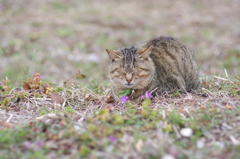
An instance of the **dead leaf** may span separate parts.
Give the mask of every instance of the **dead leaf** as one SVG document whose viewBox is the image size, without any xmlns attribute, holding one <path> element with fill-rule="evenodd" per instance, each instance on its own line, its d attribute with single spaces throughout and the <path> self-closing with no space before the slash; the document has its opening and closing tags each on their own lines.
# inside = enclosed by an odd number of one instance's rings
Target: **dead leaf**
<svg viewBox="0 0 240 159">
<path fill-rule="evenodd" d="M 51 87 L 50 84 L 46 84 L 48 83 L 44 84 L 43 89 L 44 89 L 44 93 L 47 94 L 48 94 Z"/>
<path fill-rule="evenodd" d="M 45 145 L 46 147 L 52 149 L 56 149 L 56 151 L 59 147 L 57 143 L 54 141 L 50 140 L 46 142 Z"/>
<path fill-rule="evenodd" d="M 55 103 L 59 104 L 63 102 L 63 98 L 56 92 L 55 93 L 51 93 L 51 95 L 50 95 L 53 103 Z"/>
<path fill-rule="evenodd" d="M 135 144 L 135 148 L 136 148 L 138 152 L 141 152 L 144 145 L 143 141 L 141 140 L 137 140 L 139 141 Z"/>
<path fill-rule="evenodd" d="M 94 96 L 90 94 L 86 94 L 85 97 L 86 102 L 87 101 L 92 101 L 97 100 L 99 99 Z"/>
<path fill-rule="evenodd" d="M 13 127 L 13 125 L 7 122 L 4 122 L 4 126 L 5 128 L 9 128 Z"/>
<path fill-rule="evenodd" d="M 38 89 L 40 86 L 41 77 L 40 79 L 40 73 L 36 73 L 30 78 L 29 78 L 27 82 L 25 81 L 23 81 L 23 88 L 25 89 L 29 89 L 27 90 L 32 89 Z"/>
<path fill-rule="evenodd" d="M 106 103 L 108 104 L 114 102 L 114 99 L 112 95 L 108 96 L 110 97 L 107 97 Z"/>
<path fill-rule="evenodd" d="M 185 111 L 187 110 L 183 108 L 178 111 L 183 114 L 185 117 L 189 117 L 189 115 L 187 111 Z"/>
<path fill-rule="evenodd" d="M 232 109 L 232 106 L 231 106 L 227 104 L 225 107 L 227 107 L 225 108 L 229 110 Z"/>
<path fill-rule="evenodd" d="M 6 128 L 13 128 L 11 127 L 15 126 L 10 123 L 5 121 L 1 121 L 3 122 L 0 122 L 0 127 L 2 127 L 2 126 Z"/>
<path fill-rule="evenodd" d="M 26 90 L 32 89 L 31 88 L 28 82 L 23 81 L 23 88 Z"/>
</svg>

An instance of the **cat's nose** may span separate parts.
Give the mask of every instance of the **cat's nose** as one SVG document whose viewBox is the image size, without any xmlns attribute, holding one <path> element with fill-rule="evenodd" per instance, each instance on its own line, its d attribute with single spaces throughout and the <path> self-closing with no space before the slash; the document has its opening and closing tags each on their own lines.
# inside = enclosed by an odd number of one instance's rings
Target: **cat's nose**
<svg viewBox="0 0 240 159">
<path fill-rule="evenodd" d="M 126 80 L 129 84 L 132 80 L 130 79 L 126 79 Z"/>
</svg>

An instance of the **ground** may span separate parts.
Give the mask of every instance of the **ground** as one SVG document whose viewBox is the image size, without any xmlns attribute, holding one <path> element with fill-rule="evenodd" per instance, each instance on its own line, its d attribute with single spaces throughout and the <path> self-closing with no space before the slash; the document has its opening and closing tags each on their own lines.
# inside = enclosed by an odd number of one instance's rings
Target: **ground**
<svg viewBox="0 0 240 159">
<path fill-rule="evenodd" d="M 208 0 L 196 1 L 185 0 L 179 1 L 147 1 L 141 0 L 137 1 L 83 0 L 62 1 L 52 0 L 41 1 L 17 0 L 0 1 L 0 55 L 1 59 L 0 68 L 1 91 L 0 98 L 0 157 L 5 158 L 157 158 L 239 158 L 240 142 L 240 44 L 240 20 L 240 1 L 232 0 L 206 1 Z M 160 35 L 176 37 L 194 51 L 199 65 L 200 75 L 200 86 L 196 92 L 185 94 L 174 93 L 161 95 L 150 100 L 152 103 L 136 105 L 129 103 L 109 103 L 108 57 L 105 48 L 113 49 L 141 43 L 149 39 Z"/>
</svg>

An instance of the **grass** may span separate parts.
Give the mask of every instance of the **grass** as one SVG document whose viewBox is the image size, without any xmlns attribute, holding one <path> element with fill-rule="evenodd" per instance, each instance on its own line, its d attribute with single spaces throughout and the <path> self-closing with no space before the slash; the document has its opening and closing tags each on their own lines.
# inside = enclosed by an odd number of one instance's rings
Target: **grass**
<svg viewBox="0 0 240 159">
<path fill-rule="evenodd" d="M 195 51 L 201 70 L 201 75 L 218 75 L 223 76 L 222 72 L 226 67 L 230 76 L 237 76 L 239 71 L 239 61 L 234 58 L 238 57 L 239 49 L 238 45 L 239 23 L 238 19 L 239 15 L 238 8 L 235 2 L 228 3 L 226 0 L 219 2 L 191 2 L 187 0 L 178 3 L 170 2 L 154 2 L 152 5 L 144 1 L 140 3 L 123 1 L 119 3 L 112 1 L 105 3 L 101 3 L 95 0 L 92 3 L 74 0 L 68 3 L 61 1 L 52 0 L 49 2 L 27 2 L 26 5 L 21 5 L 12 0 L 1 3 L 2 25 L 0 41 L 0 53 L 2 62 L 0 66 L 0 79 L 5 78 L 7 71 L 7 77 L 11 79 L 13 84 L 17 85 L 21 85 L 19 80 L 23 78 L 22 70 L 28 70 L 31 66 L 31 75 L 35 72 L 40 72 L 45 75 L 52 75 L 47 77 L 49 81 L 54 81 L 60 84 L 77 71 L 79 68 L 87 74 L 89 70 L 85 71 L 86 67 L 89 63 L 93 63 L 98 66 L 89 73 L 87 77 L 93 77 L 105 81 L 108 69 L 108 58 L 105 49 L 116 49 L 122 47 L 141 43 L 153 37 L 163 35 L 168 36 L 173 36 L 181 40 L 190 48 Z M 35 51 L 35 60 L 32 60 L 32 55 L 34 49 Z M 64 68 L 64 74 L 59 74 Z M 179 8 L 178 12 L 174 8 Z M 138 12 L 133 12 L 133 10 L 138 10 Z M 76 80 L 73 82 L 80 82 Z"/>
<path fill-rule="evenodd" d="M 170 155 L 176 158 L 238 158 L 240 146 L 238 133 L 239 129 L 240 104 L 239 95 L 239 80 L 235 79 L 223 80 L 224 78 L 216 77 L 215 79 L 203 80 L 201 88 L 193 94 L 182 94 L 176 93 L 163 95 L 152 99 L 152 104 L 148 105 L 136 105 L 129 103 L 125 104 L 113 103 L 105 103 L 109 95 L 106 89 L 110 86 L 98 83 L 95 79 L 88 85 L 66 85 L 62 87 L 50 85 L 44 92 L 42 87 L 46 86 L 46 81 L 39 81 L 33 78 L 35 89 L 15 90 L 17 88 L 11 88 L 10 83 L 6 83 L 4 87 L 6 91 L 1 93 L 1 112 L 5 113 L 1 124 L 0 135 L 0 153 L 2 158 L 57 158 L 55 157 L 77 158 L 159 158 Z M 59 101 L 50 94 L 57 92 L 63 100 L 62 102 L 52 102 Z M 192 133 L 184 132 L 184 129 L 187 129 Z"/>
<path fill-rule="evenodd" d="M 93 159 L 102 158 L 160 158 L 165 159 L 169 157 L 180 159 L 192 158 L 197 159 L 226 159 L 238 159 L 240 148 L 239 124 L 240 110 L 239 37 L 239 2 L 223 0 L 218 2 L 200 1 L 155 1 L 150 3 L 146 1 L 137 2 L 133 1 L 101 1 L 95 0 L 88 2 L 74 0 L 70 2 L 52 0 L 35 2 L 26 0 L 18 1 L 8 0 L 0 3 L 1 26 L 0 35 L 0 81 L 0 159 L 19 158 L 89 158 Z M 128 103 L 109 103 L 108 59 L 105 49 L 115 49 L 143 42 L 155 36 L 169 35 L 177 38 L 182 41 L 195 52 L 200 70 L 200 87 L 195 93 L 181 94 L 177 91 L 173 93 L 161 95 L 139 105 Z M 40 75 L 33 74 L 40 71 Z M 44 74 L 44 79 L 39 77 Z"/>
</svg>

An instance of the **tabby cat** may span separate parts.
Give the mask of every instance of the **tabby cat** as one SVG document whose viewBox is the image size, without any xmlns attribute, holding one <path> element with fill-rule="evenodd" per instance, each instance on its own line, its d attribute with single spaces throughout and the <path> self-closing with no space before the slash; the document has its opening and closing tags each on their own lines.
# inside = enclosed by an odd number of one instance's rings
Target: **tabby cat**
<svg viewBox="0 0 240 159">
<path fill-rule="evenodd" d="M 153 95 L 160 94 L 164 92 L 171 92 L 175 91 L 179 89 L 183 92 L 190 91 L 198 88 L 198 84 L 199 73 L 198 71 L 198 66 L 193 52 L 189 50 L 186 46 L 174 38 L 170 37 L 165 37 L 161 36 L 152 39 L 143 44 L 119 49 L 117 50 L 112 50 L 106 49 L 107 52 L 111 61 L 109 69 L 110 75 L 111 87 L 111 91 L 113 96 L 116 101 L 120 101 L 120 97 L 118 95 L 119 92 L 123 91 L 127 88 L 131 88 L 132 92 L 129 96 L 131 101 L 137 103 L 141 102 L 141 95 L 145 94 L 146 91 L 150 92 L 154 90 Z"/>
</svg>

